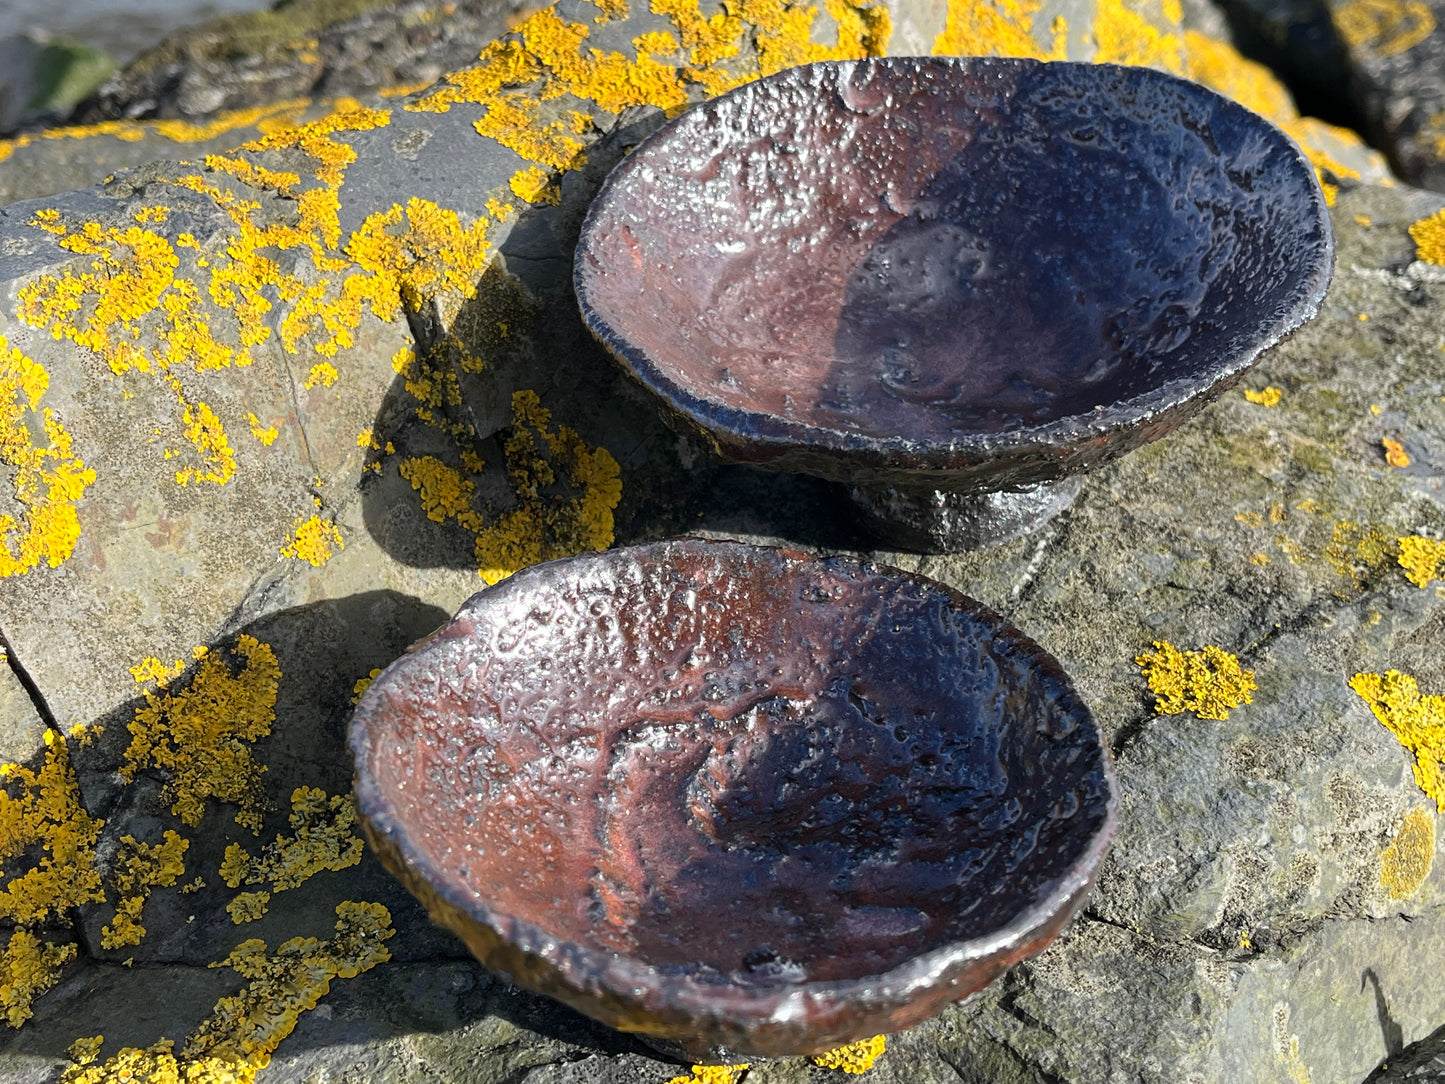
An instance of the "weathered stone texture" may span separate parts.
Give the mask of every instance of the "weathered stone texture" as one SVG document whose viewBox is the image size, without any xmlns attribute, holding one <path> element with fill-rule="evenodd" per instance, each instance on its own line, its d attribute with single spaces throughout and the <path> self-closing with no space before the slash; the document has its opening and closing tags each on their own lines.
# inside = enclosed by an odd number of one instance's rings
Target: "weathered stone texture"
<svg viewBox="0 0 1445 1084">
<path fill-rule="evenodd" d="M 30 849 L 4 864 L 6 888 L 38 863 L 44 838 L 81 841 L 76 872 L 101 871 L 100 888 L 74 887 L 62 917 L 21 912 L 18 926 L 77 958 L 52 964 L 29 1021 L 0 1035 L 0 1079 L 56 1080 L 74 1040 L 105 1034 L 97 1062 L 171 1038 L 183 1060 L 202 1066 L 229 1040 L 260 1078 L 660 1083 L 678 1072 L 642 1046 L 486 975 L 368 857 L 350 866 L 343 730 L 358 683 L 441 623 L 471 591 L 521 565 L 581 548 L 696 531 L 826 549 L 861 548 L 846 499 L 826 483 L 723 466 L 666 428 L 587 337 L 572 306 L 569 262 L 583 210 L 608 169 L 673 108 L 755 73 L 821 55 L 964 48 L 1150 61 L 1233 90 L 1303 140 L 1334 195 L 1339 270 L 1321 313 L 1221 401 L 1172 436 L 1088 477 L 1075 507 L 1034 537 L 966 556 L 876 555 L 937 577 L 999 609 L 1061 659 L 1100 718 L 1118 758 L 1124 824 L 1091 907 L 1056 946 L 967 1004 L 892 1042 L 872 1073 L 878 1082 L 1355 1081 L 1445 1020 L 1439 982 L 1442 886 L 1433 855 L 1387 878 L 1385 854 L 1409 827 L 1437 821 L 1407 752 L 1348 683 L 1353 674 L 1404 670 L 1425 694 L 1445 695 L 1439 578 L 1407 579 L 1399 538 L 1445 535 L 1442 274 L 1407 231 L 1441 206 L 1438 196 L 1379 185 L 1384 168 L 1347 134 L 1298 117 L 1276 85 L 1222 44 L 1180 32 L 1177 12 L 1109 3 L 1041 9 L 899 6 L 890 18 L 844 3 L 785 25 L 766 4 L 726 26 L 739 56 L 712 60 L 646 37 L 655 65 L 637 60 L 643 32 L 701 35 L 689 12 L 622 14 L 573 0 L 490 49 L 471 75 L 197 164 L 152 163 L 99 187 L 7 207 L 0 219 L 0 422 L 6 432 L 3 497 L 10 576 L 0 577 L 0 628 L 56 723 L 49 747 L 29 696 L 0 668 L 0 720 L 6 757 L 49 776 L 62 827 L 23 824 Z M 1225 649 L 1255 672 L 1254 698 L 1218 721 L 1158 713 L 1136 660 L 1158 642 Z M 183 875 L 152 868 L 139 942 L 111 944 L 134 840 L 159 847 L 169 831 L 186 840 Z M 281 1046 L 203 1023 L 236 992 Z M 748 1084 L 826 1080 L 831 1074 L 795 1058 L 753 1068 Z M 272 980 L 318 997 L 323 977 L 331 991 L 309 1012 L 262 996 Z M 258 978 L 240 977 L 229 954 L 253 937 L 266 943 Z M 265 891 L 267 913 L 241 924 L 247 894 Z M 12 773 L 11 798 L 34 789 Z"/>
</svg>

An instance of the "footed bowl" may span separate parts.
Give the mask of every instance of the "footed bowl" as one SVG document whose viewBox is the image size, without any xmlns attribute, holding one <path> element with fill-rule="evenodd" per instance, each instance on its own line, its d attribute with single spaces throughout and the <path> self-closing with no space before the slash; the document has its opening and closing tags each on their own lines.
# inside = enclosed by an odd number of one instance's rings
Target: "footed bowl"
<svg viewBox="0 0 1445 1084">
<path fill-rule="evenodd" d="M 701 434 L 722 458 L 846 482 L 885 542 L 922 551 L 972 548 L 1024 533 L 1064 507 L 1078 490 L 1076 474 L 1166 434 L 1239 378 L 1261 353 L 1315 314 L 1332 274 L 1333 244 L 1326 205 L 1312 167 L 1292 141 L 1262 117 L 1197 84 L 1150 69 L 999 58 L 883 58 L 795 67 L 691 109 L 643 141 L 614 169 L 587 213 L 575 259 L 574 282 L 584 322 L 626 371 L 656 396 L 674 422 Z"/>
</svg>

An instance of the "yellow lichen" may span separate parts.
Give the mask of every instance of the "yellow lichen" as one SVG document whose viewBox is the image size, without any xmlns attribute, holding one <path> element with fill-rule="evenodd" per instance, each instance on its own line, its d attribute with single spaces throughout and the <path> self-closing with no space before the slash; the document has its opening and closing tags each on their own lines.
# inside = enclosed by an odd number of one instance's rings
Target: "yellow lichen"
<svg viewBox="0 0 1445 1084">
<path fill-rule="evenodd" d="M 1401 468 L 1410 466 L 1411 460 L 1402 443 L 1391 438 L 1383 438 L 1381 442 L 1384 451 L 1387 464 L 1392 467 Z"/>
<path fill-rule="evenodd" d="M 337 382 L 339 375 L 334 365 L 329 362 L 321 362 L 312 366 L 303 386 L 309 391 L 318 386 L 325 388 L 331 387 Z"/>
<path fill-rule="evenodd" d="M 1202 719 L 1226 720 L 1231 709 L 1252 702 L 1251 693 L 1256 689 L 1253 672 L 1241 667 L 1236 656 L 1210 644 L 1199 651 L 1183 651 L 1166 641 L 1154 641 L 1155 651 L 1137 656 L 1135 661 L 1141 668 L 1156 699 L 1155 710 L 1161 714 L 1175 714 L 1187 711 Z"/>
<path fill-rule="evenodd" d="M 693 1065 L 689 1076 L 677 1076 L 668 1081 L 667 1084 L 737 1084 L 749 1067 L 749 1062 L 730 1065 Z"/>
<path fill-rule="evenodd" d="M 1416 258 L 1427 263 L 1445 266 L 1445 209 L 1442 209 L 1412 224 L 1409 229 L 1409 234 L 1417 246 Z"/>
<path fill-rule="evenodd" d="M 347 902 L 336 907 L 335 935 L 328 941 L 299 937 L 288 940 L 271 954 L 264 942 L 254 939 L 242 943 L 224 960 L 209 966 L 232 968 L 248 981 L 235 995 L 221 998 L 176 1055 L 173 1040 L 162 1040 L 147 1048 L 125 1048 L 102 1063 L 94 1064 L 98 1044 L 86 1047 L 87 1061 L 65 1069 L 59 1084 L 112 1084 L 118 1080 L 138 1084 L 251 1084 L 269 1062 L 273 1051 L 293 1031 L 302 1012 L 314 1008 L 336 978 L 352 978 L 391 958 L 384 942 L 393 935 L 390 913 L 382 904 Z"/>
<path fill-rule="evenodd" d="M 25 573 L 43 563 L 56 568 L 72 554 L 81 531 L 76 505 L 96 476 L 73 451 L 72 438 L 52 409 L 40 407 L 50 382 L 46 370 L 0 336 L 0 467 L 11 473 L 11 488 L 18 515 L 0 510 L 0 579 Z"/>
<path fill-rule="evenodd" d="M 77 947 L 73 944 L 56 945 L 41 939 L 22 928 L 12 932 L 0 957 L 0 1007 L 10 1027 L 19 1027 L 33 1015 L 32 1005 L 35 998 L 55 984 L 62 968 L 76 957 Z"/>
<path fill-rule="evenodd" d="M 510 180 L 509 185 L 514 194 L 530 203 L 537 204 L 559 204 L 561 199 L 560 188 L 546 171 L 535 165 L 516 172 Z"/>
<path fill-rule="evenodd" d="M 354 684 L 351 701 L 353 705 L 358 704 L 362 696 L 374 681 L 382 672 L 380 668 L 372 668 L 366 677 L 358 679 Z"/>
<path fill-rule="evenodd" d="M 18 764 L 0 765 L 0 891 L 0 921 L 14 928 L 0 961 L 0 1008 L 13 1028 L 30 1018 L 32 1000 L 55 982 L 61 967 L 75 957 L 75 945 L 54 945 L 32 932 L 66 920 L 75 907 L 104 899 L 99 873 L 95 869 L 95 845 L 103 822 L 90 817 L 81 804 L 79 790 L 65 739 L 54 729 L 45 730 L 43 761 L 35 771 Z"/>
<path fill-rule="evenodd" d="M 66 1054 L 71 1061 L 79 1065 L 89 1064 L 95 1060 L 103 1043 L 103 1035 L 97 1035 L 92 1037 L 82 1037 L 75 1040 L 67 1047 Z"/>
<path fill-rule="evenodd" d="M 1180 74 L 1185 72 L 1184 44 L 1180 34 L 1162 30 L 1142 12 L 1149 0 L 1099 0 L 1092 29 L 1097 48 L 1093 61 L 1149 66 Z M 1166 24 L 1179 25 L 1179 17 L 1169 18 L 1171 11 L 1167 2 L 1162 6 Z"/>
<path fill-rule="evenodd" d="M 1435 818 L 1425 809 L 1413 808 L 1403 818 L 1392 841 L 1381 854 L 1380 882 L 1390 899 L 1401 899 L 1414 894 L 1425 881 L 1431 870 L 1436 848 L 1436 833 Z"/>
<path fill-rule="evenodd" d="M 91 818 L 83 808 L 65 739 L 55 730 L 46 729 L 43 762 L 35 772 L 20 765 L 0 765 L 0 862 L 9 867 L 18 858 L 31 867 L 17 877 L 13 868 L 0 868 L 4 886 L 0 893 L 0 922 L 35 927 L 82 904 L 103 899 L 99 876 L 93 869 L 94 847 L 102 822 Z"/>
<path fill-rule="evenodd" d="M 242 924 L 259 919 L 265 915 L 271 897 L 268 891 L 241 892 L 229 902 L 226 909 L 234 924 Z"/>
<path fill-rule="evenodd" d="M 1274 407 L 1282 400 L 1282 388 L 1270 385 L 1261 390 L 1246 389 L 1243 394 L 1247 400 L 1256 404 L 1268 407 Z"/>
<path fill-rule="evenodd" d="M 1397 563 L 1406 570 L 1407 580 L 1421 588 L 1426 588 L 1432 579 L 1442 578 L 1439 573 L 1441 562 L 1445 560 L 1445 541 L 1439 541 L 1419 536 L 1406 536 L 1398 539 L 1399 553 Z"/>
<path fill-rule="evenodd" d="M 165 795 L 172 803 L 170 811 L 190 827 L 199 825 L 209 798 L 239 805 L 236 822 L 259 834 L 266 799 L 260 777 L 265 769 L 252 757 L 251 744 L 270 733 L 281 671 L 271 647 L 246 634 L 237 639 L 229 666 L 222 652 L 210 651 L 201 657 L 188 687 L 178 692 L 147 691 L 145 707 L 138 709 L 128 728 L 132 737 L 119 774 L 129 783 L 137 771 L 148 768 L 160 770 L 166 777 Z"/>
<path fill-rule="evenodd" d="M 1034 37 L 1033 19 L 1043 5 L 1040 0 L 949 0 L 944 29 L 933 43 L 934 55 L 992 55 L 1016 57 L 1048 58 Z M 1054 59 L 1064 59 L 1061 53 Z"/>
<path fill-rule="evenodd" d="M 173 831 L 166 830 L 163 843 L 153 845 L 137 841 L 131 834 L 121 837 L 121 849 L 114 862 L 114 887 L 117 898 L 114 922 L 102 929 L 102 947 L 108 949 L 139 944 L 146 931 L 140 920 L 144 905 L 154 887 L 171 887 L 185 873 L 184 855 L 190 843 Z"/>
<path fill-rule="evenodd" d="M 491 585 L 528 565 L 589 550 L 603 550 L 612 544 L 613 512 L 621 495 L 620 471 L 614 457 L 604 448 L 589 449 L 576 432 L 566 427 L 549 430 L 550 416 L 533 391 L 519 391 L 513 395 L 512 422 L 504 448 L 508 475 L 518 506 L 502 514 L 495 523 L 484 526 L 476 513 L 463 514 L 457 521 L 475 532 L 479 574 Z M 565 482 L 577 495 L 548 498 L 545 491 Z"/>
<path fill-rule="evenodd" d="M 477 281 L 484 269 L 491 246 L 486 236 L 492 222 L 483 216 L 464 227 L 457 214 L 428 201 L 412 197 L 405 205 L 369 215 L 346 245 L 346 253 L 364 273 L 347 277 L 345 295 L 364 301 L 382 320 L 394 320 L 405 307 L 415 310 L 424 299 L 444 294 L 454 298 L 454 308 L 475 296 Z"/>
<path fill-rule="evenodd" d="M 1279 123 L 1294 119 L 1297 115 L 1293 101 L 1288 91 L 1268 67 L 1245 58 L 1228 42 L 1192 30 L 1185 32 L 1184 39 L 1186 73 L 1188 77 L 1228 96 L 1251 110 Z"/>
<path fill-rule="evenodd" d="M 823 1068 L 838 1069 L 849 1074 L 861 1074 L 872 1068 L 875 1061 L 886 1049 L 885 1036 L 879 1035 L 857 1041 L 813 1057 L 811 1061 Z"/>
<path fill-rule="evenodd" d="M 284 347 L 295 353 L 303 336 L 322 358 L 351 343 L 365 297 L 350 296 L 336 273 L 350 269 L 358 284 L 375 294 L 387 292 L 377 275 L 346 260 L 341 244 L 337 188 L 356 152 L 336 135 L 376 127 L 390 119 L 385 111 L 358 110 L 334 115 L 308 125 L 276 131 L 231 156 L 208 156 L 211 177 L 190 173 L 171 182 L 209 197 L 229 216 L 236 232 L 220 249 L 192 256 L 195 272 L 182 271 L 176 245 L 142 226 L 108 227 L 92 221 L 68 224 L 52 211 L 37 213 L 31 224 L 58 235 L 60 246 L 88 259 L 88 269 L 71 267 L 28 283 L 20 290 L 19 318 L 97 352 L 118 377 L 135 371 L 163 381 L 182 410 L 184 431 L 202 460 L 177 472 L 178 484 L 204 480 L 223 484 L 234 475 L 235 459 L 220 418 L 182 382 L 184 370 L 199 374 L 252 363 L 251 349 L 272 336 L 270 313 L 277 301 L 286 307 L 279 324 Z M 300 176 L 260 167 L 242 154 L 297 149 L 312 157 L 320 186 L 297 192 Z M 262 221 L 262 203 L 236 195 L 222 182 L 228 178 L 294 198 L 292 219 Z M 321 277 L 308 283 L 300 270 L 288 270 L 277 255 L 299 251 Z"/>
<path fill-rule="evenodd" d="M 278 428 L 274 425 L 263 427 L 259 418 L 253 411 L 245 415 L 253 436 L 264 446 L 271 446 L 280 434 Z"/>
<path fill-rule="evenodd" d="M 1417 785 L 1435 801 L 1440 812 L 1445 812 L 1445 783 L 1440 768 L 1445 758 L 1445 696 L 1421 694 L 1414 678 L 1395 670 L 1388 670 L 1384 674 L 1356 673 L 1349 683 L 1351 688 L 1369 704 L 1374 715 L 1415 758 L 1414 775 Z"/>
<path fill-rule="evenodd" d="M 1348 519 L 1334 523 L 1331 539 L 1324 547 L 1321 555 L 1337 574 L 1353 581 L 1356 587 L 1362 586 L 1368 576 L 1386 565 L 1395 554 L 1395 545 L 1391 537 L 1378 527 L 1363 526 Z"/>
<path fill-rule="evenodd" d="M 1391 57 L 1405 52 L 1427 39 L 1435 29 L 1436 21 L 1429 5 L 1421 0 L 1349 0 L 1330 9 L 1334 24 L 1344 42 L 1351 47 L 1369 50 L 1379 57 Z"/>
<path fill-rule="evenodd" d="M 355 831 L 357 818 L 354 801 L 350 795 L 329 796 L 319 788 L 299 787 L 291 795 L 292 810 L 289 820 L 294 833 L 290 836 L 278 835 L 259 856 L 252 856 L 236 843 L 228 845 L 219 873 L 230 888 L 271 882 L 269 892 L 249 893 L 266 897 L 260 901 L 262 908 L 270 895 L 295 888 L 319 872 L 340 870 L 360 863 L 364 843 Z M 238 923 L 259 917 L 259 913 L 243 916 L 232 910 L 232 920 Z"/>
<path fill-rule="evenodd" d="M 316 567 L 322 566 L 333 556 L 334 550 L 343 549 L 345 544 L 339 529 L 333 522 L 312 514 L 309 518 L 298 518 L 294 525 L 294 538 L 279 551 L 281 555 L 305 561 Z"/>
<path fill-rule="evenodd" d="M 551 198 L 551 175 L 586 164 L 582 136 L 594 127 L 591 115 L 558 102 L 564 95 L 612 114 L 642 104 L 673 112 L 688 104 L 692 85 L 711 97 L 757 77 L 807 62 L 882 54 L 892 31 L 885 5 L 844 0 L 824 0 L 838 30 L 835 45 L 818 44 L 812 37 L 817 8 L 781 0 L 739 0 L 705 19 L 696 0 L 652 0 L 652 12 L 672 21 L 673 31 L 650 30 L 632 40 L 634 57 L 588 47 L 589 26 L 567 21 L 548 8 L 521 23 L 514 35 L 490 44 L 473 67 L 448 76 L 448 84 L 406 107 L 411 110 L 444 112 L 459 103 L 475 103 L 485 109 L 473 126 L 481 134 L 501 143 L 541 170 L 547 182 L 528 169 L 513 178 L 513 191 L 530 201 Z"/>
<path fill-rule="evenodd" d="M 419 493 L 422 508 L 429 519 L 439 523 L 462 515 L 470 509 L 476 487 L 458 472 L 433 456 L 403 459 L 399 467 L 400 474 Z"/>
</svg>

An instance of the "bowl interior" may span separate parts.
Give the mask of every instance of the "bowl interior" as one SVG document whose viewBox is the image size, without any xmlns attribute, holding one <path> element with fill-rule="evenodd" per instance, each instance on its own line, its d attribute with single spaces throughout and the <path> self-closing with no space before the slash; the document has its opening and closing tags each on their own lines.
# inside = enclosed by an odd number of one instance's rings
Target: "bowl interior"
<svg viewBox="0 0 1445 1084">
<path fill-rule="evenodd" d="M 357 764 L 405 842 L 405 854 L 446 898 L 506 930 L 519 921 L 542 943 L 565 943 L 606 958 L 616 954 L 706 983 L 785 984 L 877 977 L 916 955 L 996 931 L 1046 899 L 1096 845 L 1109 814 L 1109 772 L 1094 722 L 1052 660 L 995 616 L 938 585 L 845 560 L 823 561 L 732 544 L 672 543 L 532 568 L 475 598 L 439 636 L 379 679 L 357 710 L 369 735 Z"/>
<path fill-rule="evenodd" d="M 942 443 L 1043 426 L 1103 409 L 1127 417 L 1195 393 L 1240 367 L 1311 314 L 1329 274 L 1331 244 L 1317 181 L 1293 143 L 1256 115 L 1195 84 L 1145 69 L 993 59 L 900 58 L 796 68 L 690 111 L 632 153 L 614 173 L 585 226 L 576 280 L 589 323 L 647 383 L 724 428 L 732 411 L 761 431 L 809 428 L 865 437 Z"/>
</svg>

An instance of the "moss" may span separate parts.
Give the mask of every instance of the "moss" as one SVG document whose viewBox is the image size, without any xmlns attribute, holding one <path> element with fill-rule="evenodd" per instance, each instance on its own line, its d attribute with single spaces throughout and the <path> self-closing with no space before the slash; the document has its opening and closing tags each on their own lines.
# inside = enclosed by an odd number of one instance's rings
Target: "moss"
<svg viewBox="0 0 1445 1084">
<path fill-rule="evenodd" d="M 50 383 L 46 370 L 0 337 L 0 466 L 12 473 L 11 487 L 18 514 L 0 511 L 0 578 L 24 574 L 43 564 L 56 568 L 72 554 L 82 531 L 76 507 L 96 475 L 74 451 L 72 438 L 53 410 L 40 406 Z"/>
<path fill-rule="evenodd" d="M 1434 816 L 1424 809 L 1415 808 L 1408 811 L 1398 826 L 1394 837 L 1380 856 L 1380 882 L 1390 899 L 1402 899 L 1414 894 L 1426 880 L 1432 867 L 1436 846 L 1436 830 Z"/>
<path fill-rule="evenodd" d="M 1198 651 L 1182 651 L 1166 641 L 1155 641 L 1155 652 L 1142 654 L 1135 658 L 1156 698 L 1155 710 L 1161 714 L 1176 714 L 1188 711 L 1203 719 L 1226 720 L 1231 709 L 1252 702 L 1251 692 L 1256 688 L 1253 672 L 1240 666 L 1237 657 L 1211 644 Z"/>
<path fill-rule="evenodd" d="M 1440 769 L 1445 759 L 1445 696 L 1421 694 L 1415 678 L 1395 670 L 1382 673 L 1357 673 L 1350 679 L 1349 686 L 1367 702 L 1375 716 L 1415 758 L 1414 775 L 1417 784 L 1436 804 L 1439 812 L 1445 812 L 1445 782 Z"/>
<path fill-rule="evenodd" d="M 1332 475 L 1335 469 L 1334 461 L 1328 449 L 1316 443 L 1301 439 L 1291 444 L 1291 458 L 1302 468 L 1313 473 L 1323 475 Z"/>
<path fill-rule="evenodd" d="M 190 843 L 173 831 L 166 830 L 161 844 L 146 844 L 129 835 L 121 837 L 121 849 L 115 861 L 114 888 L 117 898 L 115 919 L 102 930 L 102 947 L 110 949 L 139 944 L 147 930 L 140 922 L 143 908 L 154 887 L 171 887 L 185 872 L 184 855 Z"/>
<path fill-rule="evenodd" d="M 172 813 L 192 828 L 199 825 L 207 802 L 214 799 L 239 805 L 236 822 L 259 833 L 266 799 L 260 777 L 265 769 L 252 756 L 251 744 L 270 733 L 281 671 L 271 647 L 244 634 L 233 647 L 234 671 L 216 650 L 202 654 L 189 686 L 176 693 L 163 692 L 164 686 L 145 693 L 146 703 L 127 726 L 132 737 L 119 774 L 129 783 L 137 771 L 148 768 L 159 769 L 167 779 L 165 791 Z"/>
<path fill-rule="evenodd" d="M 230 888 L 271 882 L 269 892 L 247 893 L 242 896 L 261 896 L 259 913 L 239 896 L 230 909 L 233 920 L 238 923 L 259 917 L 271 895 L 297 887 L 319 872 L 336 871 L 357 865 L 362 858 L 363 842 L 355 831 L 357 817 L 354 802 L 350 795 L 329 796 L 319 788 L 299 787 L 292 793 L 289 821 L 293 832 L 290 836 L 277 835 L 260 855 L 252 856 L 236 843 L 229 844 L 219 873 Z"/>
<path fill-rule="evenodd" d="M 848 1074 L 861 1074 L 872 1068 L 877 1058 L 883 1054 L 886 1048 L 885 1036 L 880 1035 L 855 1042 L 813 1057 L 811 1060 L 820 1067 L 840 1070 Z"/>
</svg>

